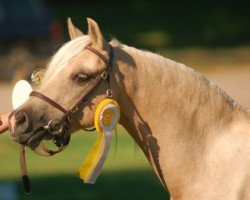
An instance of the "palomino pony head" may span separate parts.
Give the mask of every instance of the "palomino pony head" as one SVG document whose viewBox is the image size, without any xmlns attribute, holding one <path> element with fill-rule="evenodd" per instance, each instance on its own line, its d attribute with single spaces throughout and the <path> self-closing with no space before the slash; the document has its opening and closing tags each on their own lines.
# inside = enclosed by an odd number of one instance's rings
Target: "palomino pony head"
<svg viewBox="0 0 250 200">
<path fill-rule="evenodd" d="M 106 97 L 106 92 L 110 93 L 109 84 L 110 61 L 112 63 L 112 49 L 104 39 L 102 34 L 96 22 L 88 18 L 88 35 L 85 35 L 71 23 L 71 19 L 68 19 L 68 27 L 71 40 L 59 49 L 49 64 L 40 88 L 32 92 L 29 99 L 26 102 L 13 112 L 9 119 L 11 135 L 19 143 L 35 149 L 43 139 L 51 139 L 57 137 L 63 141 L 55 141 L 58 146 L 68 142 L 69 135 L 79 129 L 84 128 L 92 127 L 93 123 L 94 111 L 98 103 Z"/>
</svg>

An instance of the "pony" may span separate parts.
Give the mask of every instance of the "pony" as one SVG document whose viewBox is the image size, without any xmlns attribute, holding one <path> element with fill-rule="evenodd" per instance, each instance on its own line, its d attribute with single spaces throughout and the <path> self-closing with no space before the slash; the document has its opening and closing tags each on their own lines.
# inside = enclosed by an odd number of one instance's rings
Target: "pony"
<svg viewBox="0 0 250 200">
<path fill-rule="evenodd" d="M 70 111 L 70 122 L 64 120 L 59 124 L 60 131 L 69 135 L 82 128 L 89 128 L 93 126 L 93 114 L 98 104 L 109 96 L 119 103 L 121 109 L 120 124 L 125 128 L 142 150 L 162 184 L 169 192 L 173 200 L 184 200 L 218 199 L 243 200 L 250 199 L 250 114 L 248 110 L 237 103 L 221 89 L 199 73 L 184 65 L 150 52 L 141 50 L 125 45 L 114 39 L 107 43 L 99 27 L 94 20 L 87 18 L 88 34 L 83 34 L 68 18 L 68 27 L 71 40 L 62 46 L 49 62 L 41 87 L 36 91 L 41 95 L 33 95 L 22 105 L 13 112 L 9 119 L 10 131 L 15 141 L 35 149 L 43 139 L 53 139 L 47 128 L 38 137 L 35 131 L 55 119 L 67 119 Z M 48 128 L 58 130 L 58 122 Z M 98 77 L 103 77 L 106 81 L 102 81 Z M 61 141 L 59 145 L 69 142 Z M 108 75 L 102 76 L 108 70 Z M 111 67 L 106 67 L 111 63 Z"/>
</svg>

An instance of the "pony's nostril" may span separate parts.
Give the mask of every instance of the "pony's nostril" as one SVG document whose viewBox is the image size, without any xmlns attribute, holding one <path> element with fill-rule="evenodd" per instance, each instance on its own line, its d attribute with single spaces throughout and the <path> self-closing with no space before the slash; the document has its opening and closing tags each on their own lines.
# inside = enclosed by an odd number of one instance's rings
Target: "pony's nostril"
<svg viewBox="0 0 250 200">
<path fill-rule="evenodd" d="M 17 112 L 15 115 L 16 125 L 21 125 L 26 123 L 27 121 L 27 116 L 25 112 L 21 111 Z"/>
</svg>

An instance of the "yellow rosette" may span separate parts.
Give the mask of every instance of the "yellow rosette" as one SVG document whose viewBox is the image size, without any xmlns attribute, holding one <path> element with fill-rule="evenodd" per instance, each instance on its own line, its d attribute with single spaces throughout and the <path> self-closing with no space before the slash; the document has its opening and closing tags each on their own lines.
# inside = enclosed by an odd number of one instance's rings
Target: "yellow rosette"
<svg viewBox="0 0 250 200">
<path fill-rule="evenodd" d="M 99 134 L 98 138 L 87 157 L 83 162 L 79 170 L 79 177 L 84 180 L 85 183 L 94 183 L 98 177 L 108 154 L 111 142 L 111 137 L 112 131 L 116 125 L 119 121 L 120 113 L 120 109 L 118 103 L 112 99 L 104 99 L 97 107 L 94 117 L 94 122 L 96 129 Z"/>
</svg>

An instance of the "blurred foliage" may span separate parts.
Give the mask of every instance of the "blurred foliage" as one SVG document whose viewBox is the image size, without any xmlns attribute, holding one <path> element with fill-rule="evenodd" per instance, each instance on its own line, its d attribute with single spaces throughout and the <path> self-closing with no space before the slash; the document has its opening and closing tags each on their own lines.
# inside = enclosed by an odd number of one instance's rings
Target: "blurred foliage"
<svg viewBox="0 0 250 200">
<path fill-rule="evenodd" d="M 90 150 L 98 135 L 96 132 L 90 133 L 79 131 L 73 135 L 69 145 L 67 149 L 61 153 L 49 158 L 39 157 L 28 149 L 26 152 L 27 166 L 33 192 L 32 195 L 25 195 L 20 175 L 19 154 L 19 146 L 11 140 L 7 134 L 0 136 L 0 158 L 1 162 L 0 169 L 0 184 L 6 181 L 16 184 L 18 187 L 18 193 L 19 199 L 45 199 L 49 200 L 56 199 L 93 199 L 97 200 L 102 199 L 112 199 L 116 200 L 135 199 L 168 199 L 168 194 L 158 179 L 139 147 L 134 148 L 135 143 L 122 127 L 118 125 L 118 130 L 117 139 L 115 133 L 113 135 L 111 148 L 108 157 L 97 181 L 94 185 L 85 184 L 80 180 L 76 174 L 78 169 Z M 50 146 L 50 142 L 47 142 L 51 149 L 54 145 Z"/>
<path fill-rule="evenodd" d="M 110 0 L 106 1 L 96 0 L 87 0 L 83 1 L 71 0 L 66 0 L 62 1 L 58 0 L 51 0 L 50 3 L 56 14 L 64 25 L 65 35 L 67 35 L 66 19 L 70 15 L 77 26 L 86 31 L 86 17 L 90 17 L 97 21 L 106 37 L 114 36 L 126 44 L 153 49 L 162 49 L 168 47 L 174 48 L 191 46 L 202 47 L 231 47 L 250 44 L 250 14 L 249 9 L 250 5 L 250 1 L 221 0 L 223 1 L 207 0 L 199 1 L 191 0 L 187 1 L 183 0 L 157 0 L 153 1 L 141 0 L 132 0 L 120 1 Z"/>
</svg>

